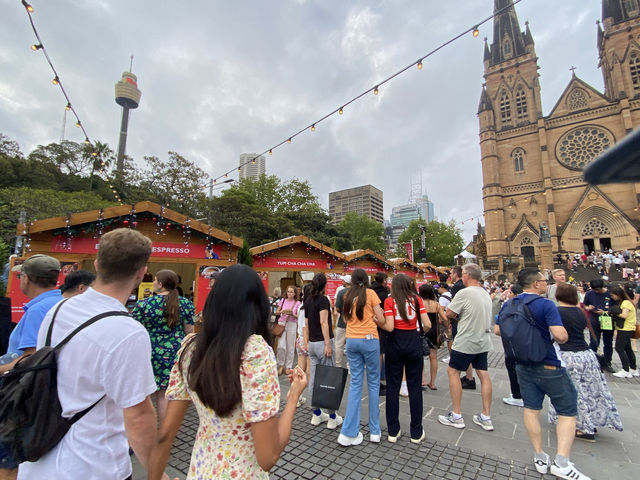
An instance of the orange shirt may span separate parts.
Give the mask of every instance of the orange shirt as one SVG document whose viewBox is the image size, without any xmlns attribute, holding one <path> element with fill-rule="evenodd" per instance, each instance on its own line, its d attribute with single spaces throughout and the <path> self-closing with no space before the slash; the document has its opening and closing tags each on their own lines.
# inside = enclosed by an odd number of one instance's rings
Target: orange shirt
<svg viewBox="0 0 640 480">
<path fill-rule="evenodd" d="M 358 299 L 354 299 L 354 304 L 352 308 L 351 317 L 345 319 L 347 327 L 346 328 L 346 338 L 366 338 L 367 335 L 372 335 L 372 338 L 378 338 L 377 327 L 374 321 L 374 312 L 373 308 L 377 305 L 380 305 L 380 300 L 377 294 L 372 289 L 366 288 L 366 303 L 363 312 L 363 319 L 360 321 L 356 315 L 355 305 Z"/>
</svg>

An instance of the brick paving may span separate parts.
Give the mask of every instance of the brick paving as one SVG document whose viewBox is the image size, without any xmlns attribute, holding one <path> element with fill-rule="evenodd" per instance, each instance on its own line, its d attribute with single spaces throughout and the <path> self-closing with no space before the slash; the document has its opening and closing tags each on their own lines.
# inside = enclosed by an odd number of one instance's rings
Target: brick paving
<svg viewBox="0 0 640 480">
<path fill-rule="evenodd" d="M 361 445 L 345 448 L 336 443 L 339 430 L 329 430 L 322 426 L 314 427 L 309 424 L 311 412 L 307 404 L 296 411 L 290 443 L 269 475 L 273 479 L 356 479 L 379 480 L 404 479 L 459 479 L 470 480 L 543 478 L 532 466 L 532 450 L 522 423 L 522 409 L 503 404 L 500 399 L 510 393 L 500 340 L 496 338 L 494 342 L 495 349 L 488 357 L 493 387 L 492 415 L 495 432 L 486 432 L 472 423 L 470 414 L 479 413 L 481 402 L 479 390 L 463 390 L 462 411 L 467 427 L 460 430 L 438 424 L 437 415 L 446 413 L 450 408 L 450 403 L 445 364 L 440 361 L 436 383 L 439 390 L 424 392 L 424 415 L 423 423 L 428 439 L 418 446 L 409 442 L 408 430 L 409 420 L 407 399 L 400 399 L 400 418 L 403 434 L 395 445 L 387 442 L 384 408 L 385 398 L 380 396 L 382 433 L 382 442 L 374 445 L 368 441 L 368 428 L 364 423 L 360 427 L 365 439 Z M 636 478 L 640 463 L 637 453 L 640 447 L 640 379 L 618 379 L 607 373 L 606 377 L 622 417 L 625 432 L 601 431 L 596 444 L 575 441 L 571 458 L 582 471 L 595 479 L 610 478 L 630 479 Z M 193 441 L 199 423 L 195 409 L 190 407 L 172 449 L 168 473 L 183 479 L 188 469 Z M 540 417 L 545 451 L 553 456 L 555 452 L 555 427 L 546 423 L 546 407 Z M 146 478 L 140 466 L 134 466 L 134 480 Z M 286 398 L 287 382 L 284 375 L 281 379 L 282 398 Z M 362 420 L 367 418 L 367 397 L 363 399 Z M 345 412 L 346 392 L 340 412 Z M 440 359 L 447 354 L 443 348 L 439 353 Z M 428 376 L 428 360 L 425 369 Z M 547 474 L 544 478 L 556 478 Z"/>
</svg>

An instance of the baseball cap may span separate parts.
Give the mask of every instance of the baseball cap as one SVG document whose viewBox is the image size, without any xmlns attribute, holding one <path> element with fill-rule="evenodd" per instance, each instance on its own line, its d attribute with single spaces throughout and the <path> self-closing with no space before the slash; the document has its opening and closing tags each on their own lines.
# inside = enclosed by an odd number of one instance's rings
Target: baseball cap
<svg viewBox="0 0 640 480">
<path fill-rule="evenodd" d="M 433 285 L 434 290 L 436 290 L 440 288 L 440 285 L 436 283 L 436 284 Z"/>
<path fill-rule="evenodd" d="M 352 279 L 351 275 L 344 275 L 342 278 L 343 282 L 348 283 L 346 284 L 351 284 L 352 280 Z"/>
<path fill-rule="evenodd" d="M 46 278 L 53 277 L 57 277 L 61 268 L 60 262 L 56 259 L 50 256 L 41 254 L 37 254 L 30 257 L 21 264 L 13 267 L 12 271 L 24 273 L 31 277 L 42 277 Z"/>
</svg>

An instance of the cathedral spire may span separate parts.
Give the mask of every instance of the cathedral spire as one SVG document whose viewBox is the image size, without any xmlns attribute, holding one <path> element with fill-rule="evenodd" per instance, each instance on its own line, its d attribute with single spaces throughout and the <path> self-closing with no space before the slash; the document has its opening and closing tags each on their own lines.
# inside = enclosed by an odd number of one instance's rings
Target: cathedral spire
<svg viewBox="0 0 640 480">
<path fill-rule="evenodd" d="M 515 57 L 523 55 L 527 53 L 526 47 L 527 41 L 533 41 L 529 31 L 529 40 L 527 38 L 527 34 L 521 31 L 514 5 L 512 0 L 494 0 L 494 12 L 495 16 L 493 21 L 494 27 L 493 43 L 491 47 L 491 56 L 490 67 Z"/>
</svg>

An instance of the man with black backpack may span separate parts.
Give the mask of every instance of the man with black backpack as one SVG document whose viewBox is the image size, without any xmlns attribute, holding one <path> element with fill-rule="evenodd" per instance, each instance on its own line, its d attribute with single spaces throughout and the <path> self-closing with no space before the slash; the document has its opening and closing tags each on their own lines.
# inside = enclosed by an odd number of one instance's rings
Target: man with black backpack
<svg viewBox="0 0 640 480">
<path fill-rule="evenodd" d="M 577 401 L 577 392 L 563 362 L 557 343 L 564 343 L 569 339 L 556 306 L 552 301 L 542 297 L 547 291 L 547 279 L 537 268 L 525 268 L 518 273 L 518 281 L 524 292 L 504 304 L 498 316 L 499 333 L 502 337 L 505 348 L 515 358 L 517 375 L 524 406 L 524 423 L 535 452 L 534 462 L 536 470 L 542 474 L 546 474 L 550 468 L 551 474 L 559 478 L 577 480 L 591 480 L 587 476 L 581 473 L 569 459 L 576 429 Z M 539 415 L 546 394 L 558 413 L 557 438 L 557 453 L 552 464 L 548 455 L 543 451 Z"/>
<path fill-rule="evenodd" d="M 151 347 L 148 333 L 142 325 L 132 319 L 124 306 L 131 291 L 138 286 L 147 270 L 147 262 L 151 253 L 151 241 L 137 230 L 121 228 L 102 235 L 95 263 L 97 277 L 94 286 L 81 295 L 66 300 L 47 314 L 38 335 L 38 349 L 50 343 L 54 347 L 90 318 L 103 317 L 82 329 L 57 352 L 57 394 L 65 419 L 85 410 L 85 415 L 78 419 L 55 446 L 36 460 L 20 464 L 18 480 L 61 480 L 65 479 L 124 480 L 132 478 L 132 467 L 128 451 L 129 443 L 143 465 L 147 467 L 151 449 L 157 440 L 156 415 L 149 396 L 156 391 L 151 361 Z"/>
</svg>

